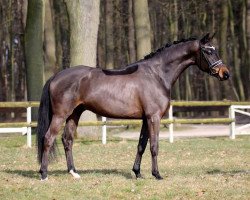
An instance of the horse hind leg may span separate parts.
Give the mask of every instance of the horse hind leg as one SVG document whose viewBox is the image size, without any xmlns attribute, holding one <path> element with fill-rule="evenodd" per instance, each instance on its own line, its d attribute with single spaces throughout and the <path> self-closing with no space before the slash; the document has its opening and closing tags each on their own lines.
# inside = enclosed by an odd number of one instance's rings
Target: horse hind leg
<svg viewBox="0 0 250 200">
<path fill-rule="evenodd" d="M 64 119 L 63 117 L 54 115 L 52 118 L 52 120 L 48 130 L 46 133 L 43 144 L 44 148 L 43 149 L 42 156 L 42 160 L 40 170 L 41 176 L 41 180 L 47 180 L 48 162 L 49 164 L 49 154 L 51 153 L 51 149 L 52 147 L 54 148 L 56 147 L 53 147 L 56 136 L 60 130 L 62 125 L 64 121 Z"/>
<path fill-rule="evenodd" d="M 73 177 L 77 179 L 81 177 L 80 176 L 76 171 L 74 164 L 72 150 L 73 144 L 74 134 L 78 125 L 78 122 L 81 115 L 84 110 L 83 106 L 81 105 L 77 107 L 76 107 L 71 115 L 67 118 L 66 123 L 62 137 L 62 142 L 64 146 L 65 153 L 67 164 L 68 171 Z"/>
<path fill-rule="evenodd" d="M 132 169 L 136 176 L 136 178 L 142 178 L 140 171 L 140 167 L 142 158 L 142 156 L 146 148 L 149 136 L 147 121 L 146 119 L 143 119 L 143 124 L 141 130 L 140 136 L 137 148 L 137 152 L 135 161 Z"/>
</svg>

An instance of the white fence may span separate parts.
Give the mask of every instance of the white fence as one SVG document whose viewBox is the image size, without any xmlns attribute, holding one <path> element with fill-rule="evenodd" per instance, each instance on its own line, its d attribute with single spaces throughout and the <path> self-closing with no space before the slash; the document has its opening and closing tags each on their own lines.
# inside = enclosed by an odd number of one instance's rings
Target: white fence
<svg viewBox="0 0 250 200">
<path fill-rule="evenodd" d="M 23 135 L 27 134 L 27 147 L 31 147 L 32 143 L 31 136 L 31 127 L 29 126 L 25 126 L 27 127 L 12 127 L 0 128 L 0 133 L 19 133 L 19 131 Z M 26 114 L 27 112 L 26 118 L 27 124 L 30 124 L 31 122 L 31 107 L 27 107 L 26 110 Z"/>
<path fill-rule="evenodd" d="M 239 113 L 246 116 L 250 117 L 250 112 L 247 112 L 243 110 L 248 109 L 250 110 L 250 105 L 232 105 L 231 107 L 230 105 L 229 117 L 233 119 L 235 119 L 235 113 Z M 231 123 L 230 132 L 230 137 L 231 139 L 235 139 L 236 134 L 250 134 L 250 133 L 242 133 L 241 131 L 249 127 L 250 127 L 250 123 L 244 125 L 238 126 L 236 129 L 236 124 L 235 120 Z"/>
<path fill-rule="evenodd" d="M 161 121 L 161 123 L 165 124 L 169 124 L 169 142 L 173 144 L 174 138 L 174 130 L 173 123 L 180 123 L 191 124 L 204 123 L 202 124 L 209 123 L 211 124 L 216 123 L 226 123 L 230 124 L 230 130 L 229 137 L 234 140 L 239 131 L 244 129 L 250 127 L 250 124 L 246 124 L 242 126 L 236 128 L 235 113 L 239 113 L 250 117 L 250 113 L 243 110 L 250 109 L 250 102 L 231 102 L 225 101 L 227 102 L 171 102 L 169 113 L 169 118 Z M 196 106 L 229 106 L 229 118 L 220 118 L 198 119 L 173 119 L 173 106 L 185 107 Z M 11 102 L 0 102 L 0 107 L 26 107 L 27 113 L 27 123 L 0 123 L 0 133 L 4 133 L 9 132 L 7 133 L 19 132 L 23 134 L 23 135 L 27 134 L 27 146 L 31 148 L 31 127 L 36 127 L 36 122 L 31 121 L 31 107 L 36 107 L 40 104 L 37 102 L 17 102 L 19 103 Z M 102 122 L 89 122 L 81 123 L 78 125 L 87 126 L 102 126 L 102 143 L 106 145 L 107 138 L 106 140 L 107 134 L 107 125 L 141 124 L 141 120 L 113 121 L 107 121 L 106 117 L 102 117 Z M 239 105 L 233 105 L 237 103 Z"/>
</svg>

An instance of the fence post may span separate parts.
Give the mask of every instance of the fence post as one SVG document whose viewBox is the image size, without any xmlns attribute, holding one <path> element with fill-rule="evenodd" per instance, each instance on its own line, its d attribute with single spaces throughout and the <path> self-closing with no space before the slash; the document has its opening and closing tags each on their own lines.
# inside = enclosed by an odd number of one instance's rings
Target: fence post
<svg viewBox="0 0 250 200">
<path fill-rule="evenodd" d="M 27 127 L 27 147 L 31 148 L 31 127 Z M 29 123 L 30 125 L 31 121 L 31 107 L 27 107 L 27 123 Z"/>
<path fill-rule="evenodd" d="M 102 126 L 102 144 L 106 144 L 106 140 L 107 130 L 106 124 Z M 102 117 L 102 122 L 106 122 L 106 117 Z"/>
<path fill-rule="evenodd" d="M 169 126 L 169 142 L 172 143 L 173 143 L 174 138 L 173 135 L 173 123 L 170 123 Z M 169 110 L 169 120 L 173 120 L 173 107 L 174 106 L 170 105 Z"/>
<path fill-rule="evenodd" d="M 230 137 L 231 139 L 235 139 L 235 114 L 234 107 L 232 104 L 229 109 L 229 117 L 233 120 L 230 125 Z"/>
</svg>

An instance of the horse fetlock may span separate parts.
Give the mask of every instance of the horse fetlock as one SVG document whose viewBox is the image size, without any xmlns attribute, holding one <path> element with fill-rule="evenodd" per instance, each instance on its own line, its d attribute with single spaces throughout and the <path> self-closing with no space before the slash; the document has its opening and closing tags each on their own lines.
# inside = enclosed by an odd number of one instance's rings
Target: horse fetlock
<svg viewBox="0 0 250 200">
<path fill-rule="evenodd" d="M 133 167 L 132 171 L 135 173 L 136 177 L 139 175 L 140 175 L 140 165 L 136 164 L 138 165 L 135 164 Z"/>
<path fill-rule="evenodd" d="M 140 168 L 139 170 L 137 170 L 133 168 L 132 171 L 134 172 L 137 179 L 139 178 L 143 178 L 140 172 Z"/>
</svg>

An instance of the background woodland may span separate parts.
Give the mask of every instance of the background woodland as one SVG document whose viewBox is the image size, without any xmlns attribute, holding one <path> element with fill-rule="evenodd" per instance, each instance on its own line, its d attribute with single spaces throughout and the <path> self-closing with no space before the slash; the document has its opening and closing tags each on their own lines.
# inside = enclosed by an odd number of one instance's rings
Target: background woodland
<svg viewBox="0 0 250 200">
<path fill-rule="evenodd" d="M 250 0 L 190 0 L 186 1 L 182 0 L 97 0 L 91 1 L 69 0 L 0 0 L 0 101 L 15 101 L 40 100 L 41 90 L 46 80 L 52 75 L 60 70 L 80 64 L 110 69 L 123 67 L 142 58 L 149 53 L 163 46 L 167 43 L 185 38 L 194 37 L 200 38 L 208 32 L 212 33 L 216 32 L 214 43 L 219 49 L 219 53 L 224 62 L 230 66 L 232 76 L 229 81 L 221 82 L 200 71 L 195 65 L 185 71 L 177 82 L 172 92 L 172 99 L 179 100 L 221 100 L 225 99 L 239 101 L 250 100 Z"/>
</svg>

